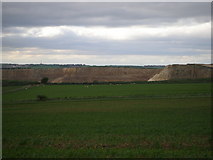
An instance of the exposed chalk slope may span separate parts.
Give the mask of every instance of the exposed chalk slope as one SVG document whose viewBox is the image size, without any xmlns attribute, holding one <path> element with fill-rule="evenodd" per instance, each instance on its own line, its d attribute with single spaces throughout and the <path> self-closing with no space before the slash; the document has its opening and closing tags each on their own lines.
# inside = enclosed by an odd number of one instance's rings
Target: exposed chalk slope
<svg viewBox="0 0 213 160">
<path fill-rule="evenodd" d="M 166 67 L 159 73 L 155 75 L 147 81 L 159 81 L 170 80 L 187 79 L 198 79 L 207 78 L 211 78 L 212 74 L 212 65 L 193 64 L 192 64 L 189 64 L 185 65 L 169 65 Z"/>
</svg>

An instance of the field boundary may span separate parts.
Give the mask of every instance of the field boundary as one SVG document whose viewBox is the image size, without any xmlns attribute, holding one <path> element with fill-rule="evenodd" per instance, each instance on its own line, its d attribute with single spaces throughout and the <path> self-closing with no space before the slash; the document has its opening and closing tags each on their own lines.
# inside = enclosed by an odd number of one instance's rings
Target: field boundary
<svg viewBox="0 0 213 160">
<path fill-rule="evenodd" d="M 92 82 L 81 82 L 77 83 L 71 82 L 53 83 L 48 83 L 45 85 L 109 85 L 126 84 L 174 84 L 179 83 L 177 84 L 188 83 L 200 83 L 213 82 L 213 79 L 211 78 L 204 78 L 200 79 L 183 79 L 171 80 L 153 81 L 114 81 L 104 82 L 100 81 Z M 2 86 L 17 86 L 30 85 L 34 86 L 35 85 L 41 85 L 41 83 L 39 82 L 31 81 L 27 81 L 9 80 L 2 80 Z"/>
<path fill-rule="evenodd" d="M 175 99 L 190 98 L 209 98 L 213 96 L 210 94 L 197 94 L 195 95 L 181 95 L 163 96 L 122 96 L 106 97 L 102 96 L 94 97 L 68 97 L 52 98 L 48 98 L 45 100 L 29 99 L 31 100 L 22 100 L 5 103 L 3 103 L 4 105 L 9 104 L 22 104 L 29 103 L 46 102 L 58 102 L 69 101 L 73 102 L 86 101 L 104 101 L 121 100 L 135 100 L 152 99 L 166 99 L 171 98 Z"/>
</svg>

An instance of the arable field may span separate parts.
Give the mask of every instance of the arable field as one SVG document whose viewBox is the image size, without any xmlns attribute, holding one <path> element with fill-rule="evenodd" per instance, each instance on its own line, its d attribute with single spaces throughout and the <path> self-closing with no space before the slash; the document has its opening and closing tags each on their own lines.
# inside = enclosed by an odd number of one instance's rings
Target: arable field
<svg viewBox="0 0 213 160">
<path fill-rule="evenodd" d="M 48 85 L 3 87 L 3 158 L 113 158 L 212 158 L 211 149 L 212 140 L 211 133 L 211 83 L 194 83 L 180 84 L 134 84 L 112 85 Z M 44 101 L 37 101 L 37 95 L 43 95 L 48 98 Z"/>
</svg>

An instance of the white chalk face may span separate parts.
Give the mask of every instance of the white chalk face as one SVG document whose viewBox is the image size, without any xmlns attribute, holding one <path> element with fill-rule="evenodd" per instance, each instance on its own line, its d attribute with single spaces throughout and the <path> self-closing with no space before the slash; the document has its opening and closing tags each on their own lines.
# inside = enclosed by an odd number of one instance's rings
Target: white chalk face
<svg viewBox="0 0 213 160">
<path fill-rule="evenodd" d="M 151 64 L 191 63 L 211 63 L 211 16 L 210 3 L 113 3 L 57 3 L 57 4 L 49 2 L 44 4 L 40 3 L 3 3 L 3 62 L 20 63 L 38 63 L 42 60 L 45 63 L 79 63 L 103 65 L 108 64 L 138 65 Z"/>
</svg>

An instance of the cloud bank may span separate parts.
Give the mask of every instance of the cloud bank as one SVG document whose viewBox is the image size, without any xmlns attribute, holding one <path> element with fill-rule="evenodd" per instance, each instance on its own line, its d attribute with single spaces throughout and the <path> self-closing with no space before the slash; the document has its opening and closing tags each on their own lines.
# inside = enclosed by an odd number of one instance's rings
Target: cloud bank
<svg viewBox="0 0 213 160">
<path fill-rule="evenodd" d="M 211 63 L 211 3 L 206 2 L 202 3 L 142 3 L 82 3 L 49 3 L 3 3 L 3 14 L 2 18 L 3 24 L 3 62 L 22 63 L 39 63 L 41 60 L 46 63 L 79 63 L 103 65 L 108 64 L 129 64 L 133 65 L 154 64 L 189 63 Z"/>
</svg>

